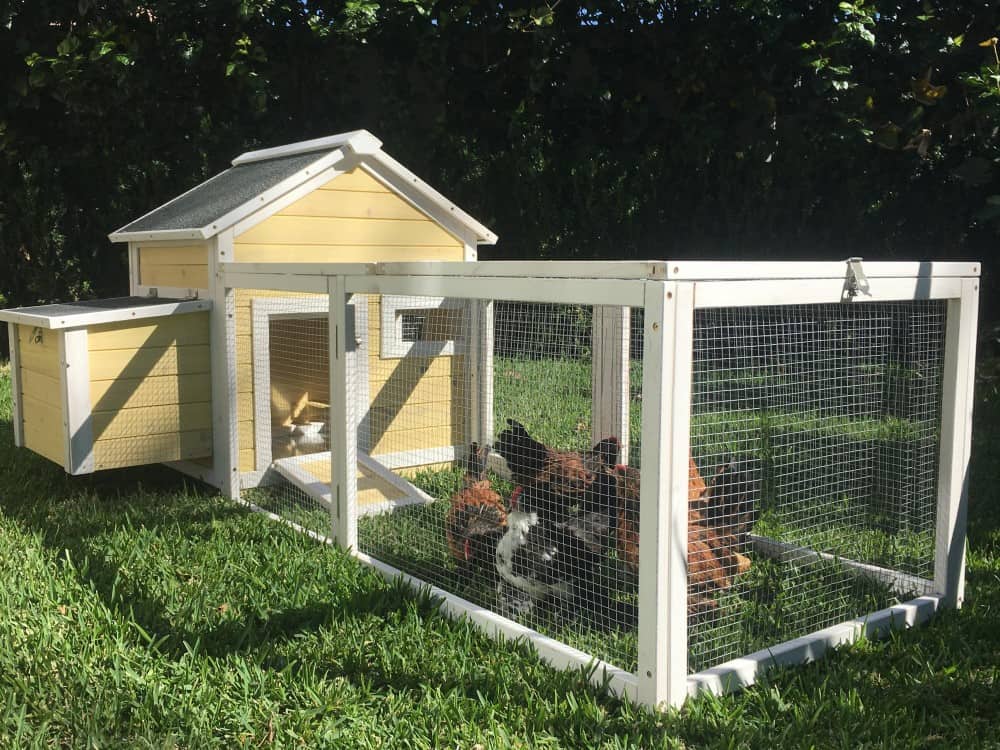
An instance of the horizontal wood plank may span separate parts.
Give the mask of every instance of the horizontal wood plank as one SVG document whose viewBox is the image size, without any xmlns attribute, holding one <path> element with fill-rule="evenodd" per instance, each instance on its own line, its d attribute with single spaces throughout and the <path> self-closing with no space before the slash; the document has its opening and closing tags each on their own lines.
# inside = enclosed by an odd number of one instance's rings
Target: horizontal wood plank
<svg viewBox="0 0 1000 750">
<path fill-rule="evenodd" d="M 88 347 L 91 352 L 109 349 L 136 349 L 142 347 L 155 347 L 203 345 L 209 344 L 209 320 L 208 313 L 197 312 L 167 317 L 98 325 L 89 329 Z"/>
<path fill-rule="evenodd" d="M 452 243 L 418 246 L 412 244 L 392 245 L 364 245 L 338 242 L 332 237 L 324 244 L 306 244 L 290 243 L 282 245 L 254 243 L 238 240 L 234 247 L 235 262 L 297 262 L 302 263 L 333 262 L 372 263 L 376 262 L 436 260 L 443 261 L 459 261 L 464 259 L 464 249 L 459 243 Z"/>
<path fill-rule="evenodd" d="M 354 170 L 342 174 L 321 185 L 318 190 L 357 191 L 391 193 L 389 188 L 361 168 L 355 168 Z"/>
<path fill-rule="evenodd" d="M 62 388 L 59 378 L 27 370 L 22 367 L 20 382 L 22 396 L 32 398 L 39 402 L 62 408 Z"/>
<path fill-rule="evenodd" d="M 140 265 L 139 280 L 140 285 L 155 287 L 168 287 L 198 289 L 208 289 L 208 270 L 207 265 Z"/>
<path fill-rule="evenodd" d="M 421 378 L 411 389 L 403 390 L 393 387 L 391 383 L 372 383 L 372 403 L 379 407 L 399 408 L 404 404 L 416 404 L 432 402 L 441 403 L 451 403 L 453 399 L 459 399 L 463 390 L 460 384 L 456 383 L 449 377 Z"/>
<path fill-rule="evenodd" d="M 97 440 L 94 445 L 95 469 L 106 469 L 188 459 L 210 455 L 212 451 L 212 430 L 197 430 L 195 431 L 148 436 L 141 439 L 130 438 Z"/>
<path fill-rule="evenodd" d="M 208 243 L 182 245 L 172 244 L 148 244 L 144 243 L 138 246 L 138 254 L 140 266 L 165 265 L 199 265 L 208 266 Z"/>
<path fill-rule="evenodd" d="M 58 359 L 59 336 L 61 335 L 59 331 L 39 328 L 30 325 L 18 324 L 17 331 L 20 352 L 24 352 L 28 350 L 53 354 Z"/>
<path fill-rule="evenodd" d="M 420 221 L 430 221 L 427 216 L 396 195 L 388 193 L 362 192 L 350 192 L 327 190 L 316 190 L 277 213 L 283 216 L 315 216 L 368 219 L 398 219 Z"/>
<path fill-rule="evenodd" d="M 240 244 L 255 244 L 293 246 L 297 245 L 422 246 L 444 246 L 459 244 L 458 240 L 438 225 L 425 220 L 416 221 L 373 219 L 353 219 L 329 217 L 308 217 L 275 215 L 252 228 L 240 236 Z M 237 260 L 242 260 L 241 254 L 236 252 Z M 286 261 L 295 259 L 285 256 Z"/>
<path fill-rule="evenodd" d="M 189 346 L 159 347 L 145 347 L 138 349 L 104 350 L 91 351 L 89 357 L 91 381 L 121 378 L 132 378 L 210 372 L 210 347 L 206 345 Z"/>
<path fill-rule="evenodd" d="M 212 426 L 211 402 L 206 401 L 197 403 L 160 405 L 107 411 L 93 411 L 92 416 L 94 440 L 129 438 L 128 437 L 142 438 L 152 435 L 200 430 L 210 430 Z"/>
<path fill-rule="evenodd" d="M 378 454 L 400 452 L 449 446 L 462 443 L 465 438 L 463 431 L 455 427 L 432 427 L 423 429 L 393 431 L 385 433 L 377 442 L 370 453 L 376 459 Z"/>
<path fill-rule="evenodd" d="M 97 381 L 90 384 L 91 403 L 93 411 L 110 411 L 122 409 L 186 403 L 199 403 L 211 400 L 211 376 L 207 372 L 188 375 L 155 377 L 136 379 L 122 379 L 111 381 Z"/>
</svg>

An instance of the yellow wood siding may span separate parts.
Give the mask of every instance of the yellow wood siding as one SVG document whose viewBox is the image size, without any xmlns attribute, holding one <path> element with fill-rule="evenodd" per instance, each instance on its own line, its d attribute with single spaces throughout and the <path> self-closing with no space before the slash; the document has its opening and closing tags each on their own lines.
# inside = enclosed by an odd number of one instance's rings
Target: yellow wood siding
<svg viewBox="0 0 1000 750">
<path fill-rule="evenodd" d="M 107 469 L 202 457 L 212 453 L 212 439 L 210 430 L 197 430 L 190 432 L 181 432 L 147 436 L 140 440 L 132 438 L 99 440 L 94 445 L 95 469 Z"/>
<path fill-rule="evenodd" d="M 95 326 L 88 332 L 88 349 L 95 469 L 104 469 L 209 456 L 212 450 L 212 419 L 208 313 L 194 313 L 167 317 Z"/>
<path fill-rule="evenodd" d="M 380 299 L 372 295 L 369 305 L 369 371 L 371 404 L 370 425 L 373 456 L 437 448 L 463 444 L 466 436 L 466 416 L 464 412 L 464 365 L 462 356 L 381 358 Z"/>
<path fill-rule="evenodd" d="M 464 260 L 463 243 L 361 168 L 333 179 L 235 238 L 233 259 L 240 262 L 380 262 L 414 260 Z M 420 429 L 436 428 L 433 438 L 424 432 L 423 437 L 436 440 L 446 432 L 459 433 L 465 428 L 453 413 L 462 394 L 460 358 L 443 357 L 418 363 L 412 359 L 379 360 L 378 301 L 375 297 L 369 315 L 369 368 L 371 380 L 370 396 L 379 410 L 372 421 L 376 449 L 412 443 L 398 434 L 418 424 Z M 253 352 L 251 302 L 254 297 L 294 297 L 292 293 L 241 289 L 236 291 L 236 380 L 240 429 L 240 468 L 244 471 L 267 468 L 255 466 L 253 361 L 269 353 Z M 326 402 L 329 397 L 320 371 L 315 383 L 303 381 L 303 368 L 278 366 L 272 374 L 272 411 L 290 408 L 306 390 L 311 400 Z M 437 445 L 460 444 L 449 436 Z"/>
<path fill-rule="evenodd" d="M 24 433 L 24 446 L 60 465 L 65 466 L 67 445 L 63 414 L 62 394 L 60 380 L 59 332 L 22 325 L 16 325 L 20 358 L 19 371 L 21 415 Z"/>
<path fill-rule="evenodd" d="M 208 243 L 188 245 L 171 245 L 159 244 L 140 245 L 137 251 L 139 270 L 139 283 L 146 286 L 158 286 L 203 289 L 208 289 Z"/>
<path fill-rule="evenodd" d="M 462 242 L 403 199 L 359 168 L 335 178 L 235 238 L 234 259 L 243 262 L 293 261 L 304 262 L 334 261 L 339 262 L 369 262 L 405 260 L 463 260 L 464 252 Z"/>
</svg>

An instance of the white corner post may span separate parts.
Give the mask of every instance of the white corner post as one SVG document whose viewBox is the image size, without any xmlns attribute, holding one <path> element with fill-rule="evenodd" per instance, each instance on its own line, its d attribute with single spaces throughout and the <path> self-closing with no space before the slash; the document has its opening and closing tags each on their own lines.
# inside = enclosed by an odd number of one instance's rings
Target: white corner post
<svg viewBox="0 0 1000 750">
<path fill-rule="evenodd" d="M 91 411 L 88 342 L 88 333 L 86 328 L 50 332 L 58 335 L 60 360 L 61 393 L 63 401 L 63 416 L 66 439 L 66 472 L 73 475 L 92 473 L 94 469 L 93 434 Z"/>
<path fill-rule="evenodd" d="M 630 334 L 630 307 L 594 306 L 592 324 L 592 441 L 595 443 L 609 436 L 618 437 L 621 447 L 621 463 L 629 464 L 629 408 L 630 386 L 629 378 Z"/>
<path fill-rule="evenodd" d="M 213 444 L 213 472 L 220 491 L 228 498 L 238 500 L 240 496 L 240 452 L 238 428 L 239 419 L 236 368 L 236 291 L 226 286 L 220 264 L 232 258 L 232 232 L 225 232 L 216 237 L 209 250 L 209 268 L 213 302 L 210 314 L 210 344 Z"/>
<path fill-rule="evenodd" d="M 494 336 L 493 302 L 489 300 L 469 299 L 467 305 L 468 324 L 465 331 L 467 342 L 463 350 L 466 357 L 466 366 L 467 412 L 468 416 L 467 437 L 464 448 L 474 441 L 482 445 L 492 445 L 494 436 L 493 371 Z"/>
<path fill-rule="evenodd" d="M 9 364 L 10 368 L 12 407 L 12 417 L 14 425 L 14 445 L 21 448 L 24 444 L 24 430 L 22 408 L 21 409 L 20 360 L 19 334 L 17 324 L 8 321 L 8 329 L 10 356 Z"/>
<path fill-rule="evenodd" d="M 331 453 L 331 497 L 333 501 L 331 512 L 332 536 L 344 550 L 357 550 L 357 512 L 356 503 L 357 481 L 357 432 L 354 414 L 357 392 L 351 380 L 352 370 L 348 361 L 348 343 L 347 296 L 344 276 L 340 275 L 328 278 L 329 310 L 329 348 L 330 408 L 328 431 Z"/>
<path fill-rule="evenodd" d="M 692 283 L 648 281 L 645 287 L 640 523 L 638 606 L 638 702 L 653 708 L 681 705 L 687 695 L 687 539 L 688 467 L 694 295 Z"/>
<path fill-rule="evenodd" d="M 961 297 L 948 300 L 943 388 L 941 443 L 935 548 L 934 586 L 937 592 L 943 595 L 945 606 L 960 607 L 964 598 L 966 527 L 968 493 L 968 472 L 971 448 L 972 418 L 979 289 L 979 278 L 964 278 L 962 282 Z"/>
</svg>

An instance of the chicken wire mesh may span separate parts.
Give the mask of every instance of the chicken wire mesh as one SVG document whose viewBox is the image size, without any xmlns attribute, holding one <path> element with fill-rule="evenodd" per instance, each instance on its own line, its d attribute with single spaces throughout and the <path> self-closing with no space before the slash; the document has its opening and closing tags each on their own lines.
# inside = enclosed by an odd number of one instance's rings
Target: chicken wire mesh
<svg viewBox="0 0 1000 750">
<path fill-rule="evenodd" d="M 411 483 L 424 501 L 358 519 L 358 549 L 407 573 L 610 662 L 634 669 L 636 660 L 635 577 L 620 556 L 616 544 L 621 447 L 638 435 L 638 392 L 628 435 L 594 433 L 595 370 L 593 309 L 587 306 L 388 296 L 370 298 L 371 335 L 369 369 L 371 400 L 366 457 L 382 475 L 387 470 Z M 629 366 L 619 355 L 615 368 Z"/>
<path fill-rule="evenodd" d="M 699 310 L 695 315 L 691 442 L 693 459 L 702 469 L 707 488 L 690 508 L 689 585 L 689 669 L 696 671 L 931 591 L 932 586 L 946 306 L 942 301 L 844 305 L 807 305 Z"/>
</svg>

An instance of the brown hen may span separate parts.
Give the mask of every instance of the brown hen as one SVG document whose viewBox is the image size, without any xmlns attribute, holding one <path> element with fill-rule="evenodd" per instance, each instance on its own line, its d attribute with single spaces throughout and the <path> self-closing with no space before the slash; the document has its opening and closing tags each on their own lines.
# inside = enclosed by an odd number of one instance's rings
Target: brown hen
<svg viewBox="0 0 1000 750">
<path fill-rule="evenodd" d="M 497 542 L 505 531 L 507 514 L 502 498 L 491 486 L 485 475 L 486 460 L 488 449 L 472 443 L 462 489 L 454 494 L 445 521 L 447 543 L 451 556 L 459 563 L 492 565 Z"/>
</svg>

